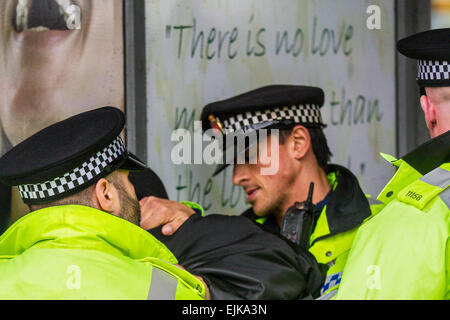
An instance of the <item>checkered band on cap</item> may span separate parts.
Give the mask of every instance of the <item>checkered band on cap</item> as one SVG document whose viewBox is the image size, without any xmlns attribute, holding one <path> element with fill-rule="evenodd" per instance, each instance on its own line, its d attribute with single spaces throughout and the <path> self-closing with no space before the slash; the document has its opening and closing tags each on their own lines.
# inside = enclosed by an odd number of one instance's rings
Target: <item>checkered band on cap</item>
<svg viewBox="0 0 450 320">
<path fill-rule="evenodd" d="M 60 177 L 54 179 L 43 183 L 22 185 L 18 186 L 21 195 L 24 200 L 43 200 L 57 196 L 72 190 L 90 181 L 100 174 L 110 164 L 123 155 L 126 150 L 121 138 L 117 137 L 112 143 L 94 155 L 88 160 L 76 168 Z"/>
<path fill-rule="evenodd" d="M 442 61 L 422 60 L 418 60 L 418 80 L 450 80 L 450 66 L 448 61 Z"/>
<path fill-rule="evenodd" d="M 292 119 L 295 123 L 306 124 L 322 124 L 322 120 L 319 105 L 307 104 L 305 105 L 293 105 L 289 107 L 282 107 L 260 111 L 255 111 L 234 115 L 223 120 L 224 132 L 227 134 L 235 132 L 241 129 L 247 132 L 246 127 L 251 127 L 258 124 L 275 120 Z"/>
</svg>

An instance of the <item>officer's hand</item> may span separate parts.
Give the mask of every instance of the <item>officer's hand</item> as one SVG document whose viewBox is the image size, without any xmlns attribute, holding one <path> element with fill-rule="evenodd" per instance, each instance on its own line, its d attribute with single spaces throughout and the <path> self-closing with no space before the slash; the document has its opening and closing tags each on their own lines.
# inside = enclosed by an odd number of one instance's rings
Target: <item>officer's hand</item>
<svg viewBox="0 0 450 320">
<path fill-rule="evenodd" d="M 151 196 L 152 197 L 146 197 L 140 200 L 141 216 L 141 222 L 140 224 L 143 229 L 148 230 L 163 225 L 162 233 L 167 236 L 171 235 L 191 216 L 196 213 L 194 210 L 179 202 L 159 198 Z"/>
</svg>

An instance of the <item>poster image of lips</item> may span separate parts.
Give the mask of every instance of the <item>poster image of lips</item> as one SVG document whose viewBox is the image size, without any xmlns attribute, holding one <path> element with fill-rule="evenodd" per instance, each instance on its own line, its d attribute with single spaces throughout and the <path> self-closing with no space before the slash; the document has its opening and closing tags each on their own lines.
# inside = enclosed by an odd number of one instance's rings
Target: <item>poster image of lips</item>
<svg viewBox="0 0 450 320">
<path fill-rule="evenodd" d="M 124 110 L 124 60 L 123 37 L 123 0 L 0 0 L 0 155 L 38 131 L 56 122 L 82 112 L 104 106 L 114 106 Z"/>
<path fill-rule="evenodd" d="M 0 5 L 0 125 L 2 129 L 2 153 L 39 130 L 53 123 L 81 112 L 98 107 L 108 105 L 124 108 L 124 96 L 122 0 L 1 0 Z"/>
</svg>

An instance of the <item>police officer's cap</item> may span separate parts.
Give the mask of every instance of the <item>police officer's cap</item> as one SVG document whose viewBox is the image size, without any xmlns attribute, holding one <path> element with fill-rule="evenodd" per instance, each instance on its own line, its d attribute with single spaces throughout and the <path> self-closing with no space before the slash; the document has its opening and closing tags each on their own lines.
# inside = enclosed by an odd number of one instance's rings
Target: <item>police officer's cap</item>
<svg viewBox="0 0 450 320">
<path fill-rule="evenodd" d="M 9 186 L 17 186 L 25 203 L 30 204 L 43 204 L 57 200 L 78 192 L 86 188 L 117 169 L 134 170 L 148 170 L 147 166 L 138 159 L 126 149 L 120 135 L 125 123 L 124 113 L 115 107 L 105 107 L 79 114 L 45 128 L 22 142 L 13 148 L 0 159 L 0 179 Z"/>
<path fill-rule="evenodd" d="M 401 40 L 397 44 L 397 48 L 400 53 L 410 58 L 416 59 L 418 68 L 417 81 L 420 86 L 423 87 L 450 86 L 450 27 L 443 29 L 436 29 L 423 32 L 410 36 Z"/>
<path fill-rule="evenodd" d="M 324 101 L 324 93 L 322 89 L 317 87 L 294 85 L 269 85 L 239 95 L 228 99 L 211 103 L 205 106 L 202 111 L 201 118 L 203 130 L 213 129 L 225 135 L 238 134 L 236 133 L 248 134 L 255 130 L 276 128 L 281 129 L 291 127 L 298 125 L 324 127 L 321 116 L 320 109 L 323 105 Z M 228 164 L 223 164 L 218 166 L 214 174 L 215 175 L 225 168 Z M 224 144 L 224 153 L 232 146 Z"/>
</svg>

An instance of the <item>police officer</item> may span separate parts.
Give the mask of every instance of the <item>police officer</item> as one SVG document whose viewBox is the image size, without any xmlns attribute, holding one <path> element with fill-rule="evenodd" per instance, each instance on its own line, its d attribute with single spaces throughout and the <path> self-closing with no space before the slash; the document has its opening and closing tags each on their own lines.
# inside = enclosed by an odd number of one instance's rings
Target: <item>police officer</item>
<svg viewBox="0 0 450 320">
<path fill-rule="evenodd" d="M 175 265 L 178 261 L 167 248 L 139 226 L 140 215 L 139 206 L 134 189 L 128 178 L 129 171 L 149 169 L 127 150 L 120 137 L 125 122 L 123 113 L 117 108 L 105 107 L 74 116 L 45 128 L 13 148 L 0 159 L 0 179 L 9 186 L 18 186 L 22 198 L 32 211 L 10 227 L 0 238 L 0 299 L 204 299 L 206 286 L 193 275 Z"/>
<path fill-rule="evenodd" d="M 234 164 L 233 183 L 242 187 L 247 194 L 247 201 L 253 206 L 243 215 L 279 233 L 286 212 L 296 203 L 306 200 L 311 182 L 314 183 L 312 201 L 315 205 L 312 232 L 306 236 L 308 240 L 306 246 L 319 262 L 327 267 L 327 277 L 321 291 L 322 295 L 331 298 L 336 292 L 351 244 L 357 229 L 364 220 L 372 215 L 368 200 L 361 189 L 355 176 L 347 169 L 341 166 L 328 163 L 331 155 L 323 130 L 325 126 L 321 119 L 320 109 L 325 101 L 322 89 L 315 87 L 291 85 L 269 85 L 226 100 L 211 103 L 204 107 L 201 117 L 204 130 L 224 136 L 224 163 L 218 166 L 214 174 L 218 173 L 230 164 Z M 244 139 L 243 148 L 239 147 L 238 139 Z"/>
<path fill-rule="evenodd" d="M 418 70 L 417 81 L 421 89 L 420 103 L 425 115 L 425 119 L 432 139 L 400 159 L 386 156 L 387 160 L 398 169 L 395 175 L 380 193 L 378 199 L 383 202 L 383 210 L 359 229 L 354 241 L 343 276 L 337 299 L 450 299 L 450 209 L 450 131 L 450 28 L 427 31 L 416 34 L 399 41 L 397 45 L 399 52 L 406 56 L 417 60 Z"/>
</svg>

